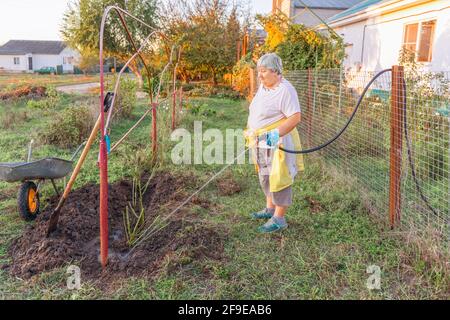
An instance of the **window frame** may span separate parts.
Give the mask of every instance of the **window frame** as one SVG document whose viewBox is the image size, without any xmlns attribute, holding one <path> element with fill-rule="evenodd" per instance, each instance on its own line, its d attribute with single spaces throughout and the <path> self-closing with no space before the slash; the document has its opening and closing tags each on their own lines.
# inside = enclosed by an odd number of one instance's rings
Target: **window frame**
<svg viewBox="0 0 450 320">
<path fill-rule="evenodd" d="M 13 61 L 14 65 L 20 65 L 20 57 L 13 57 Z M 16 62 L 17 60 L 17 64 Z"/>
<path fill-rule="evenodd" d="M 421 63 L 425 64 L 427 63 L 431 63 L 433 58 L 433 54 L 435 35 L 437 23 L 437 17 L 432 17 L 434 18 L 429 18 L 416 21 L 411 21 L 403 25 L 403 32 L 402 43 L 401 47 L 404 48 L 409 42 L 405 42 L 406 38 L 406 30 L 408 26 L 416 24 L 418 25 L 414 52 L 415 56 L 414 58 L 417 63 Z M 423 24 L 430 22 L 434 22 L 433 29 L 430 39 L 428 56 L 427 60 L 419 60 L 419 50 L 421 46 L 422 42 L 422 28 Z"/>
</svg>

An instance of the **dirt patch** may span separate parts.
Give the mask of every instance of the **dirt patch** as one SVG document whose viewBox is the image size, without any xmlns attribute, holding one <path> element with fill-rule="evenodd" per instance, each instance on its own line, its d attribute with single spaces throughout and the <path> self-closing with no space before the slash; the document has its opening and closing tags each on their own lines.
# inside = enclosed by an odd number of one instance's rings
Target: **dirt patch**
<svg viewBox="0 0 450 320">
<path fill-rule="evenodd" d="M 0 100 L 16 99 L 19 98 L 26 97 L 31 99 L 32 98 L 40 98 L 45 96 L 46 94 L 46 88 L 41 86 L 22 86 L 24 87 L 19 87 L 10 91 L 6 92 L 0 93 Z"/>
<path fill-rule="evenodd" d="M 176 256 L 183 261 L 201 260 L 206 258 L 215 259 L 222 259 L 225 235 L 217 232 L 214 228 L 191 213 L 192 202 L 173 214 L 169 214 L 187 198 L 189 194 L 186 189 L 190 180 L 183 177 L 175 177 L 168 173 L 161 173 L 152 179 L 144 196 L 145 219 L 148 224 L 157 216 L 166 217 L 165 227 L 150 236 L 138 246 L 131 250 L 127 243 L 123 221 L 123 214 L 132 194 L 132 183 L 128 181 L 117 182 L 109 186 L 109 264 L 102 272 L 99 262 L 99 186 L 90 184 L 72 192 L 67 200 L 60 218 L 58 230 L 49 237 L 45 236 L 48 219 L 58 200 L 57 196 L 49 200 L 50 204 L 36 220 L 35 224 L 28 227 L 23 235 L 13 241 L 8 251 L 12 262 L 5 267 L 11 275 L 26 278 L 75 262 L 80 266 L 82 275 L 86 279 L 96 280 L 101 283 L 108 279 L 113 280 L 131 276 L 150 276 L 158 272 L 165 257 Z M 202 203 L 208 202 L 203 199 Z"/>
<path fill-rule="evenodd" d="M 305 198 L 307 201 L 310 208 L 310 211 L 315 214 L 320 212 L 324 210 L 324 209 L 320 202 L 316 200 L 309 196 Z"/>
<path fill-rule="evenodd" d="M 237 181 L 230 175 L 227 175 L 221 179 L 217 180 L 216 185 L 220 195 L 224 196 L 228 196 L 232 195 L 241 191 L 241 187 Z"/>
</svg>

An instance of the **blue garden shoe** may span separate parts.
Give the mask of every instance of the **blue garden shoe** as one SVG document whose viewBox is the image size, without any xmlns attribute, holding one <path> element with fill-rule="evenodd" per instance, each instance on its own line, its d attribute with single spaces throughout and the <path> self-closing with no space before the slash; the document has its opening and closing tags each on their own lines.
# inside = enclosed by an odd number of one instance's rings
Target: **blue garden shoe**
<svg viewBox="0 0 450 320">
<path fill-rule="evenodd" d="M 268 219 L 272 218 L 274 211 L 269 211 L 268 208 L 266 208 L 258 212 L 251 213 L 251 217 L 254 219 Z"/>
<path fill-rule="evenodd" d="M 288 225 L 287 223 L 281 224 L 274 220 L 276 219 L 272 218 L 269 220 L 263 225 L 258 228 L 258 231 L 261 233 L 270 233 L 280 231 L 288 227 Z"/>
</svg>

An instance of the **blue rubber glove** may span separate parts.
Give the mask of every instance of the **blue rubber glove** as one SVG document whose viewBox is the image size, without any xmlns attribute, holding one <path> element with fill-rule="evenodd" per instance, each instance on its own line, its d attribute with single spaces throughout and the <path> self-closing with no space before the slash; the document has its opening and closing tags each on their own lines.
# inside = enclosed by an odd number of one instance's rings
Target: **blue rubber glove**
<svg viewBox="0 0 450 320">
<path fill-rule="evenodd" d="M 278 129 L 274 129 L 266 133 L 266 141 L 267 145 L 271 147 L 275 147 L 278 143 L 280 138 Z"/>
</svg>

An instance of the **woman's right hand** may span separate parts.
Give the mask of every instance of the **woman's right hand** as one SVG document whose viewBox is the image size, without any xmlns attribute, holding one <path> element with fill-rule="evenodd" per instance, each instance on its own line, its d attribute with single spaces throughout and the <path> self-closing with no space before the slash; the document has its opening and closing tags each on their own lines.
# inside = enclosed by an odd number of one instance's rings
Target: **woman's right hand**
<svg viewBox="0 0 450 320">
<path fill-rule="evenodd" d="M 247 129 L 243 132 L 246 142 L 246 146 L 251 148 L 255 145 L 257 140 L 256 131 L 255 131 L 251 129 Z"/>
</svg>

